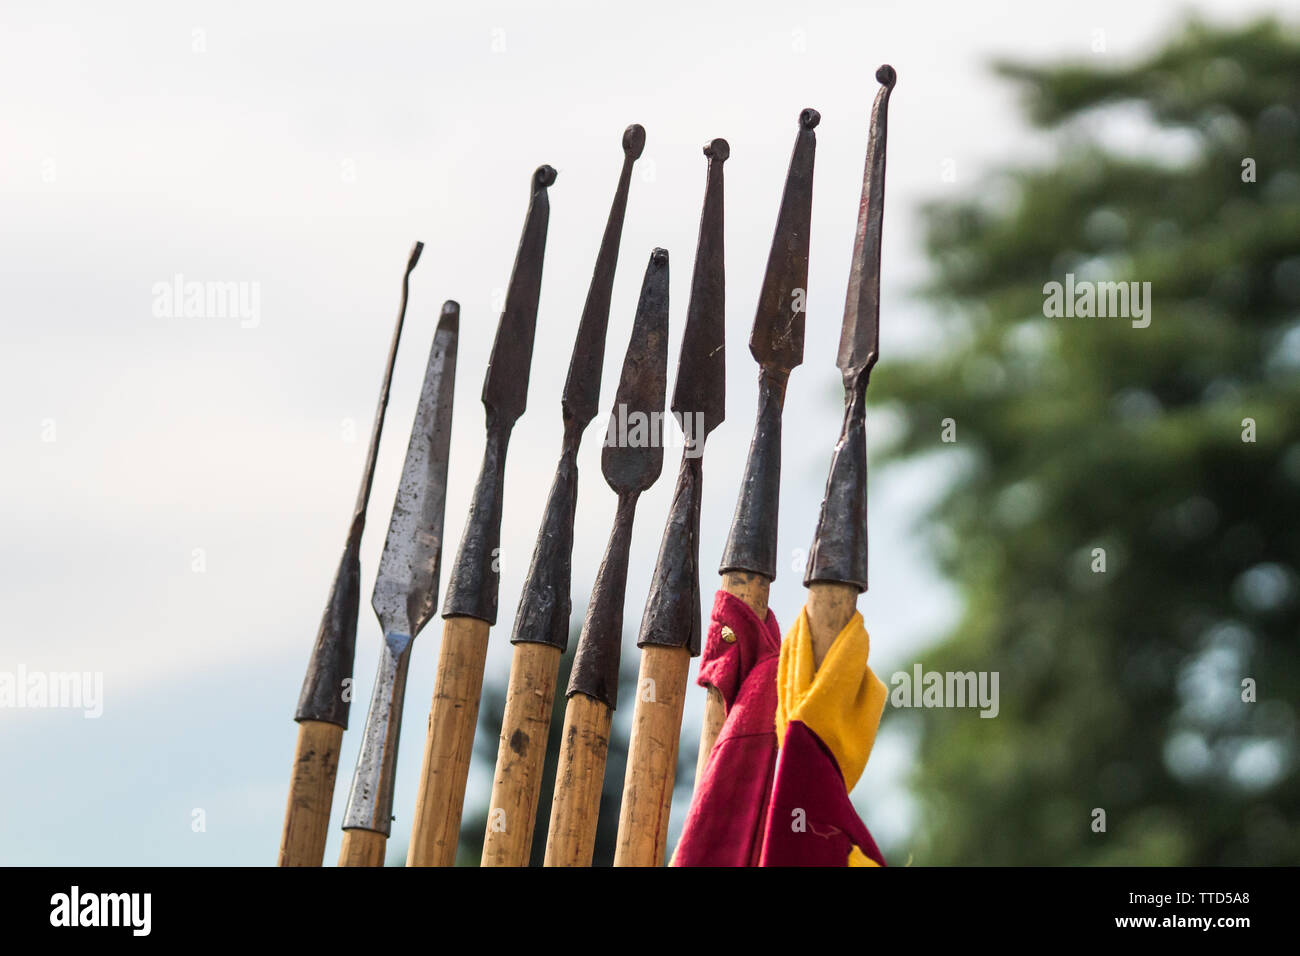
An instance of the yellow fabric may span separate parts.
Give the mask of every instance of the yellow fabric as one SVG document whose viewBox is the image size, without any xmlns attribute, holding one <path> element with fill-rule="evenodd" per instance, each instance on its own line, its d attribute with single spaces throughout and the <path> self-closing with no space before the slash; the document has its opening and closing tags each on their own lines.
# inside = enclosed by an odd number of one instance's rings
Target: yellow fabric
<svg viewBox="0 0 1300 956">
<path fill-rule="evenodd" d="M 887 688 L 868 667 L 869 637 L 858 611 L 837 636 L 821 665 L 814 675 L 811 630 L 805 606 L 782 642 L 778 669 L 777 740 L 783 744 L 788 723 L 798 719 L 811 729 L 831 751 L 842 773 L 847 791 L 852 791 L 865 768 L 887 698 Z"/>
<path fill-rule="evenodd" d="M 867 856 L 858 848 L 854 845 L 851 849 L 848 861 L 848 867 L 880 867 L 878 863 Z"/>
</svg>

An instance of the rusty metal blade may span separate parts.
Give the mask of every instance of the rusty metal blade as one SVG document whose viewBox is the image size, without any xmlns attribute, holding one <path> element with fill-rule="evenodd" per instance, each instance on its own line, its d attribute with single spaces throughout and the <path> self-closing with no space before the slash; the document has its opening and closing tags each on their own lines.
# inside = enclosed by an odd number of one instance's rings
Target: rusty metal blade
<svg viewBox="0 0 1300 956">
<path fill-rule="evenodd" d="M 397 635 L 413 640 L 433 616 L 436 606 L 443 535 L 460 305 L 450 300 L 443 305 L 433 342 L 371 602 L 386 636 Z"/>
<path fill-rule="evenodd" d="M 731 153 L 725 139 L 714 139 L 702 150 L 708 159 L 706 187 L 701 216 L 691 289 L 672 404 L 672 410 L 682 416 L 684 430 L 689 440 L 702 443 L 707 435 L 723 421 L 725 414 L 725 294 L 723 165 Z M 687 424 L 686 415 L 690 415 L 692 424 Z"/>
<path fill-rule="evenodd" d="M 666 250 L 658 248 L 652 252 L 643 283 L 632 335 L 625 357 L 602 457 L 602 471 L 609 485 L 619 495 L 614 524 L 591 595 L 575 656 L 566 695 L 581 693 L 616 708 L 628 558 L 636 504 L 640 494 L 654 483 L 662 469 L 662 419 L 666 392 L 669 258 Z"/>
<path fill-rule="evenodd" d="M 571 591 L 573 536 L 578 484 L 577 455 L 583 433 L 597 411 L 612 291 L 633 165 L 644 149 L 645 130 L 634 123 L 623 133 L 624 162 L 604 232 L 575 343 L 562 399 L 565 428 L 562 449 L 514 622 L 511 643 L 548 643 L 564 651 L 567 647 L 572 606 Z"/>
<path fill-rule="evenodd" d="M 646 134 L 643 127 L 634 123 L 624 131 L 622 141 L 624 161 L 602 239 L 582 315 L 562 396 L 562 405 L 567 423 L 570 419 L 581 428 L 594 419 L 597 414 L 605 346 L 613 284 L 627 204 L 633 165 L 643 152 Z"/>
<path fill-rule="evenodd" d="M 531 198 L 504 308 L 497 330 L 482 393 L 486 414 L 486 437 L 483 461 L 443 607 L 444 617 L 469 616 L 494 624 L 497 616 L 499 589 L 498 559 L 503 501 L 505 460 L 511 429 L 525 408 L 535 331 L 549 211 L 548 188 L 555 181 L 556 171 L 545 164 L 533 173 Z"/>
<path fill-rule="evenodd" d="M 816 142 L 815 130 L 821 119 L 816 109 L 804 109 L 799 116 L 799 129 L 790 162 L 750 339 L 750 351 L 760 365 L 758 410 L 737 504 L 718 573 L 749 571 L 774 581 L 777 568 L 776 554 L 781 462 L 782 411 L 789 373 L 803 358 L 813 179 Z"/>
<path fill-rule="evenodd" d="M 896 82 L 896 74 L 892 66 L 882 65 L 876 75 L 882 87 L 878 92 L 873 106 L 866 162 L 837 363 L 845 378 L 846 387 L 851 388 L 859 375 L 870 370 L 878 358 L 879 338 L 879 294 L 886 156 L 888 98 Z"/>
<path fill-rule="evenodd" d="M 805 585 L 817 582 L 835 582 L 854 585 L 861 592 L 868 587 L 867 454 L 865 432 L 865 402 L 870 373 L 878 357 L 880 250 L 883 211 L 887 106 L 897 76 L 892 67 L 884 64 L 875 74 L 882 85 L 873 106 L 864 181 L 838 359 L 845 386 L 845 410 L 840 438 L 835 447 L 826 489 L 804 579 Z"/>
<path fill-rule="evenodd" d="M 385 632 L 383 647 L 342 828 L 360 828 L 388 834 L 391 826 L 394 780 L 411 643 L 432 616 L 436 603 L 443 531 L 458 332 L 459 305 L 452 301 L 445 302 L 434 338 L 371 603 Z"/>
<path fill-rule="evenodd" d="M 803 362 L 805 303 L 807 286 L 813 181 L 816 141 L 815 130 L 821 118 L 817 110 L 805 108 L 799 116 L 799 129 L 791 157 L 750 340 L 750 352 L 764 370 L 789 372 Z"/>
<path fill-rule="evenodd" d="M 661 473 L 663 459 L 662 422 L 666 388 L 669 256 L 667 250 L 657 247 L 652 253 L 644 277 L 630 342 L 625 357 L 602 453 L 602 471 L 607 482 L 616 493 L 640 492 L 651 486 Z"/>
<path fill-rule="evenodd" d="M 360 595 L 359 550 L 389 396 L 393 371 L 407 306 L 410 275 L 420 258 L 424 244 L 416 241 L 409 255 L 403 277 L 401 300 L 388 354 L 360 488 L 354 509 L 343 554 L 335 575 L 301 690 L 295 719 L 328 722 L 347 729 L 351 697 L 343 693 L 352 676 Z"/>
<path fill-rule="evenodd" d="M 513 424 L 525 409 L 534 340 L 549 216 L 548 187 L 556 181 L 556 171 L 547 164 L 534 171 L 531 183 L 530 202 L 484 382 L 482 400 L 490 413 L 504 423 Z"/>
</svg>

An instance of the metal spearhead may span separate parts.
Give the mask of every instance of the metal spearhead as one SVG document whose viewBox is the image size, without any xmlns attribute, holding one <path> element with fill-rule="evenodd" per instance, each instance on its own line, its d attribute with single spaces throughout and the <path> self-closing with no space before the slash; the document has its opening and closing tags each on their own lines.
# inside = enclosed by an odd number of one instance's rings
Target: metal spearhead
<svg viewBox="0 0 1300 956">
<path fill-rule="evenodd" d="M 790 162 L 771 248 L 750 339 L 750 351 L 760 365 L 758 413 L 735 513 L 719 570 L 722 575 L 735 570 L 756 573 L 770 581 L 776 578 L 777 519 L 780 487 L 782 410 L 789 373 L 803 361 L 805 308 L 808 269 L 813 179 L 816 142 L 815 130 L 821 118 L 815 109 L 805 109 L 800 114 L 798 131 Z"/>
<path fill-rule="evenodd" d="M 879 342 L 879 296 L 888 100 L 897 78 L 893 67 L 883 64 L 875 75 L 881 85 L 873 106 L 865 170 L 837 364 L 842 374 L 845 391 L 845 411 L 841 434 L 834 451 L 826 492 L 804 579 L 805 586 L 814 582 L 837 582 L 855 585 L 860 591 L 867 590 L 867 464 L 865 430 L 865 395 L 872 367 L 877 362 Z"/>
<path fill-rule="evenodd" d="M 652 252 L 643 282 L 631 339 L 626 353 L 602 454 L 602 474 L 619 497 L 614 524 L 592 593 L 574 659 L 567 696 L 580 692 L 611 707 L 616 708 L 628 556 L 636 504 L 640 494 L 653 485 L 662 471 L 663 447 L 657 430 L 661 428 L 666 389 L 669 276 L 669 252 L 658 247 Z"/>
<path fill-rule="evenodd" d="M 424 244 L 416 241 L 409 255 L 402 281 L 401 301 L 388 355 L 361 484 L 355 504 L 343 555 L 336 573 L 301 690 L 295 720 L 321 721 L 347 728 L 351 700 L 343 694 L 345 684 L 352 676 L 360 595 L 359 551 L 374 474 L 396 356 L 403 326 L 409 291 L 409 277 L 419 260 Z"/>
<path fill-rule="evenodd" d="M 344 829 L 358 828 L 390 833 L 395 769 L 411 644 L 435 612 L 442 548 L 458 334 L 459 306 L 453 300 L 444 303 L 434 338 L 371 602 L 384 632 L 384 645 L 343 825 Z"/>
<path fill-rule="evenodd" d="M 622 141 L 624 160 L 587 295 L 562 396 L 562 406 L 565 428 L 562 451 L 548 498 L 541 527 L 514 622 L 511 643 L 549 643 L 563 651 L 567 648 L 571 607 L 571 567 L 578 481 L 577 454 L 583 433 L 597 413 L 612 292 L 633 166 L 645 147 L 645 129 L 634 123 L 624 131 Z"/>
<path fill-rule="evenodd" d="M 685 331 L 683 335 L 672 407 L 681 424 L 686 444 L 638 638 L 638 645 L 687 646 L 693 656 L 700 652 L 701 627 L 699 573 L 699 531 L 702 488 L 702 458 L 706 436 L 723 420 L 725 409 L 725 302 L 723 164 L 730 155 L 726 140 L 716 139 L 703 149 L 709 164 Z"/>
<path fill-rule="evenodd" d="M 554 183 L 557 171 L 545 164 L 532 174 L 530 203 L 481 395 L 486 412 L 486 442 L 483 462 L 443 608 L 444 617 L 469 616 L 494 624 L 497 614 L 499 577 L 494 567 L 499 551 L 505 459 L 510 432 L 525 408 L 534 339 L 549 214 L 548 187 Z"/>
</svg>

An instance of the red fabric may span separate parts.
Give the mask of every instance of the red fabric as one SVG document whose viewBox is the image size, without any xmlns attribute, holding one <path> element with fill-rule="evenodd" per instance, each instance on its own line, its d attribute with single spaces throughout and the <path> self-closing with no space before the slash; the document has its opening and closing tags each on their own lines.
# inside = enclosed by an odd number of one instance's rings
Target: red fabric
<svg viewBox="0 0 1300 956">
<path fill-rule="evenodd" d="M 841 772 L 833 756 L 814 732 L 802 722 L 797 720 L 789 722 L 778 760 L 760 866 L 846 866 L 853 845 L 881 866 L 885 865 L 883 857 L 849 799 Z"/>
<path fill-rule="evenodd" d="M 777 699 L 776 675 L 782 634 L 770 608 L 764 622 L 741 600 L 721 590 L 716 595 L 698 679 L 700 686 L 716 686 L 727 705 L 726 718 L 694 797 L 672 864 L 676 866 L 758 866 L 777 757 L 775 718 Z M 735 634 L 735 642 L 722 641 L 721 632 L 725 625 Z"/>
</svg>

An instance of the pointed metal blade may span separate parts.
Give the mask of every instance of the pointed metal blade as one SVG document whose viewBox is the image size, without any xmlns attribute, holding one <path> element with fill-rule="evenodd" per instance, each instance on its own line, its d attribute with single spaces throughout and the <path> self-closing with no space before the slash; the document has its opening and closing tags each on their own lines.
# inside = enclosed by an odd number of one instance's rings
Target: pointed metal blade
<svg viewBox="0 0 1300 956">
<path fill-rule="evenodd" d="M 509 429 L 525 410 L 549 217 L 548 187 L 556 181 L 556 170 L 544 164 L 533 173 L 530 203 L 488 366 L 482 393 L 482 403 Z"/>
<path fill-rule="evenodd" d="M 882 85 L 874 101 L 862 190 L 837 363 L 848 385 L 873 366 L 878 359 L 879 337 L 879 295 L 886 155 L 888 101 L 897 77 L 892 66 L 884 65 L 877 70 L 876 78 Z"/>
<path fill-rule="evenodd" d="M 624 131 L 622 141 L 624 161 L 598 254 L 580 323 L 562 396 L 564 414 L 580 431 L 597 416 L 612 290 L 627 204 L 633 164 L 642 154 L 645 143 L 645 129 L 634 123 Z"/>
<path fill-rule="evenodd" d="M 820 114 L 815 109 L 804 109 L 799 116 L 799 130 L 790 161 L 773 238 L 750 339 L 750 352 L 765 371 L 788 373 L 803 361 L 813 179 L 816 144 L 815 129 L 820 121 Z"/>
<path fill-rule="evenodd" d="M 661 473 L 663 460 L 662 421 L 666 390 L 669 275 L 669 257 L 667 249 L 656 248 L 652 253 L 645 273 L 632 334 L 622 368 L 620 380 L 602 453 L 602 471 L 611 488 L 619 494 L 642 491 L 651 486 Z"/>
<path fill-rule="evenodd" d="M 723 421 L 725 414 L 725 297 L 723 164 L 729 156 L 729 146 L 724 139 L 714 139 L 702 150 L 708 159 L 707 178 L 689 301 L 671 409 L 681 417 L 683 430 L 689 442 L 701 445 L 707 435 Z"/>
<path fill-rule="evenodd" d="M 443 534 L 458 335 L 459 305 L 452 300 L 444 303 L 433 342 L 371 602 L 388 640 L 413 640 L 433 615 L 436 608 Z"/>
</svg>

